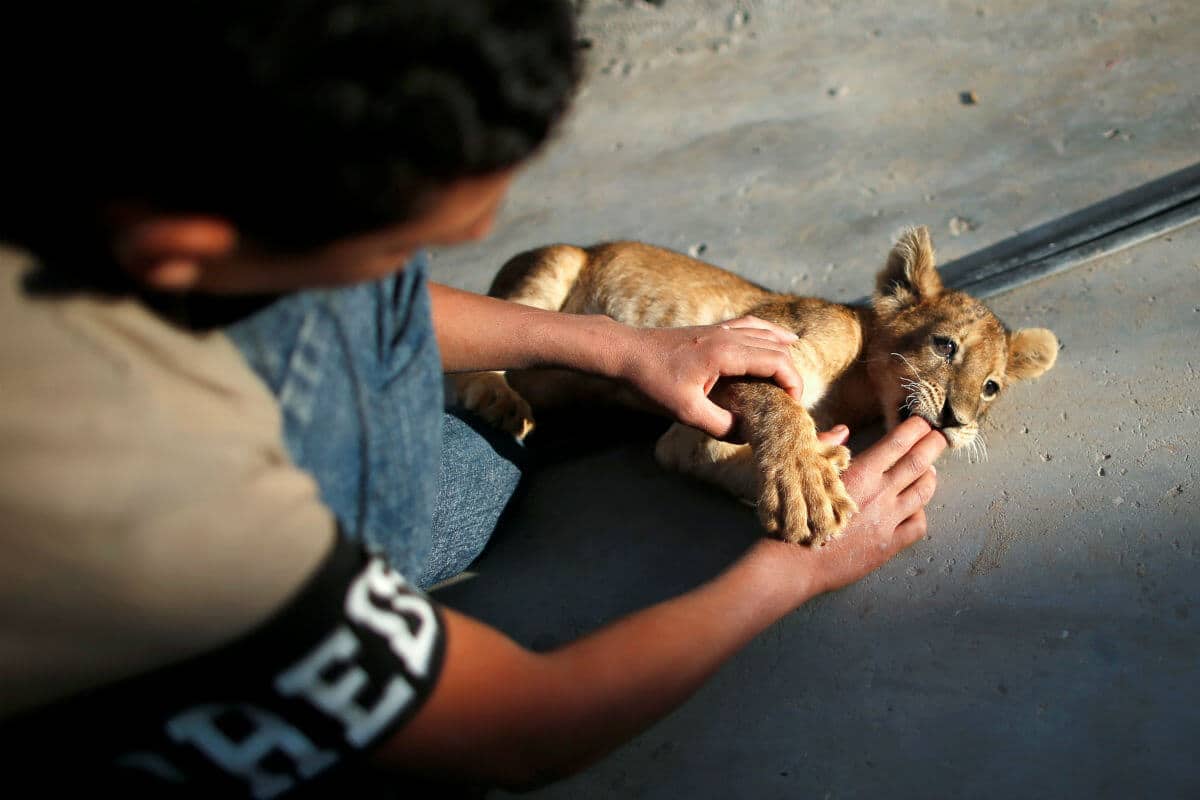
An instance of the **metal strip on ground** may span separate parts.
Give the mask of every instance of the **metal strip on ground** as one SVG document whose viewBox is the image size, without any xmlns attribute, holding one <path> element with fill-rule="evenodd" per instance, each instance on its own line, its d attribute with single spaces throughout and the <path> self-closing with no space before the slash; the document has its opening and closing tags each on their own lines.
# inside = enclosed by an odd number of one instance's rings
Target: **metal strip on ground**
<svg viewBox="0 0 1200 800">
<path fill-rule="evenodd" d="M 1068 215 L 1056 219 L 942 266 L 940 271 L 947 286 L 968 291 L 978 297 L 992 296 L 1041 278 L 1060 273 L 1094 259 L 1135 245 L 1200 220 L 1200 164 L 1196 164 Z"/>
</svg>

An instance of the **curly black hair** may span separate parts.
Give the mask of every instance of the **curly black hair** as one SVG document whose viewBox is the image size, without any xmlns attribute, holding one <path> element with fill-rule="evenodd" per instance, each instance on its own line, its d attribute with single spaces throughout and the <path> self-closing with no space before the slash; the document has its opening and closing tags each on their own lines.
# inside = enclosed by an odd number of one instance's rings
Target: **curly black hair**
<svg viewBox="0 0 1200 800">
<path fill-rule="evenodd" d="M 43 251 L 65 246 L 62 219 L 89 216 L 115 202 L 140 204 L 157 210 L 220 214 L 261 245 L 281 250 L 302 250 L 412 217 L 435 189 L 461 177 L 480 175 L 517 165 L 538 150 L 566 109 L 581 71 L 572 8 L 566 0 L 161 0 L 104 5 L 87 21 L 74 12 L 6 26 L 6 41 L 19 41 L 23 57 L 9 70 L 2 100 L 13 123 L 0 157 L 0 235 Z"/>
</svg>

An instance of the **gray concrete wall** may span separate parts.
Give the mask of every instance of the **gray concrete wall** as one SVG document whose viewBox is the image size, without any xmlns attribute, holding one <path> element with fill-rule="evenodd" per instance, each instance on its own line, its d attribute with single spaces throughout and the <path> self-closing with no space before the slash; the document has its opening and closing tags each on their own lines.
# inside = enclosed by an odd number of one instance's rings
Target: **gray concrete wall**
<svg viewBox="0 0 1200 800">
<path fill-rule="evenodd" d="M 538 793 L 546 797 L 1188 797 L 1200 794 L 1195 752 L 1200 737 L 1197 476 L 1200 305 L 1200 225 L 991 300 L 1010 326 L 1047 325 L 1064 343 L 1057 368 L 1036 383 L 1014 387 L 991 415 L 988 462 L 943 459 L 929 538 L 862 583 L 816 601 L 766 631 L 677 712 L 582 775 Z M 704 257 L 778 288 L 845 299 L 863 295 L 900 224 L 929 223 L 945 261 L 1198 160 L 1200 151 L 1200 5 L 1192 2 L 1086 3 L 844 3 L 591 2 L 584 7 L 592 68 L 574 114 L 553 146 L 520 178 L 495 238 L 478 246 L 438 254 L 434 266 L 443 280 L 481 290 L 508 254 L 546 242 L 638 238 L 686 250 L 704 244 Z M 534 647 L 549 647 L 710 577 L 759 535 L 751 511 L 699 485 L 656 469 L 647 442 L 631 441 L 563 461 L 538 475 L 476 577 L 439 594 Z"/>
</svg>

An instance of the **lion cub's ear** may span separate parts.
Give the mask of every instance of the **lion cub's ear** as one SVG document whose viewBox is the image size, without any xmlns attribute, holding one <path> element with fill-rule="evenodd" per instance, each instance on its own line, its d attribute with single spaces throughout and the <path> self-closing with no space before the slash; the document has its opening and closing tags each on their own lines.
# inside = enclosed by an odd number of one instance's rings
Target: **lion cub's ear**
<svg viewBox="0 0 1200 800">
<path fill-rule="evenodd" d="M 1009 335 L 1009 351 L 1006 375 L 1014 380 L 1026 380 L 1038 377 L 1050 369 L 1056 361 L 1059 347 L 1058 339 L 1052 331 L 1044 328 L 1031 328 L 1019 330 Z"/>
<path fill-rule="evenodd" d="M 888 257 L 886 264 L 877 277 L 874 304 L 878 311 L 893 311 L 918 301 L 932 299 L 941 293 L 943 285 L 936 268 L 935 256 L 928 229 L 924 226 L 906 228 L 901 234 Z"/>
</svg>

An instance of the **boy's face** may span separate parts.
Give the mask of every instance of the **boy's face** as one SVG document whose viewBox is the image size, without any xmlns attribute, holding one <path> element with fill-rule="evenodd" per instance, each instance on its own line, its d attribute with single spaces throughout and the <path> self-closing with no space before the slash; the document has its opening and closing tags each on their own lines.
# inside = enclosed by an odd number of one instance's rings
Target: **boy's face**
<svg viewBox="0 0 1200 800">
<path fill-rule="evenodd" d="M 488 175 L 457 180 L 436 194 L 424 212 L 414 219 L 376 231 L 344 238 L 309 253 L 281 256 L 238 242 L 236 230 L 223 220 L 189 217 L 149 217 L 129 225 L 118 234 L 118 260 L 137 280 L 155 289 L 170 291 L 200 291 L 216 294 L 279 293 L 308 288 L 344 285 L 383 277 L 401 268 L 416 250 L 426 246 L 451 244 L 480 239 L 488 234 L 515 173 L 514 169 Z"/>
</svg>

